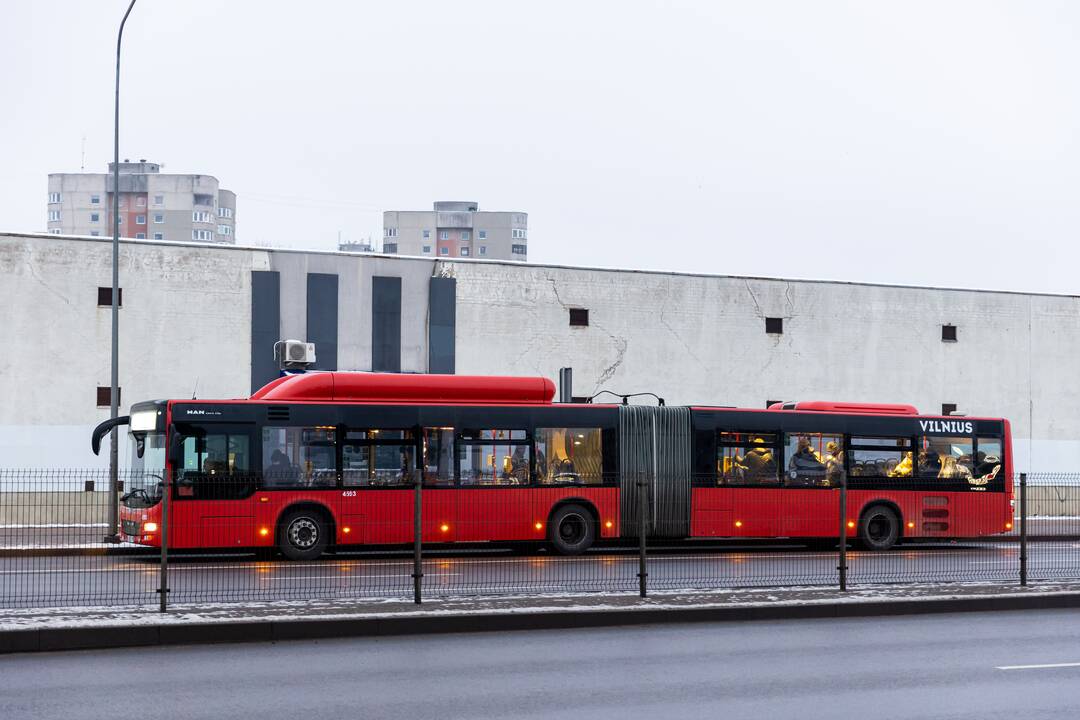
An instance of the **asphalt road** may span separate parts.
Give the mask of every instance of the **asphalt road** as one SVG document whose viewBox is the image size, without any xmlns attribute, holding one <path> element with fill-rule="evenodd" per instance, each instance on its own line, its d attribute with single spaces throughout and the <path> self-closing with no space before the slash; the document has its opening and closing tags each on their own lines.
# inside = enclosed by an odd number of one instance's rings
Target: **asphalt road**
<svg viewBox="0 0 1080 720">
<path fill-rule="evenodd" d="M 177 602 L 295 599 L 325 597 L 409 597 L 412 592 L 412 562 L 409 553 L 347 553 L 312 562 L 256 561 L 249 555 L 174 555 L 169 570 L 170 601 Z M 425 554 L 423 588 L 426 596 L 618 591 L 633 592 L 637 589 L 638 557 L 633 548 L 595 550 L 578 557 L 560 557 L 549 553 L 519 554 L 507 550 L 447 551 Z M 11 556 L 0 558 L 0 607 L 156 603 L 160 574 L 156 557 L 87 555 L 55 557 Z M 649 586 L 652 590 L 759 586 L 834 585 L 837 581 L 837 553 L 782 546 L 767 547 L 682 546 L 651 549 L 647 568 Z M 885 553 L 849 551 L 849 583 L 875 583 L 992 581 L 1015 582 L 1019 576 L 1019 546 L 1008 542 L 975 542 L 934 545 L 906 545 Z M 1031 580 L 1080 579 L 1080 540 L 1030 542 L 1029 568 Z"/>
<path fill-rule="evenodd" d="M 839 718 L 1073 719 L 1080 715 L 1080 615 L 1070 610 L 860 619 L 731 623 L 296 642 L 270 644 L 89 651 L 0 657 L 0 717 L 33 720 L 76 717 L 86 720 L 122 717 L 207 719 L 234 718 L 342 718 L 432 720 L 504 718 L 687 718 L 835 720 Z"/>
</svg>

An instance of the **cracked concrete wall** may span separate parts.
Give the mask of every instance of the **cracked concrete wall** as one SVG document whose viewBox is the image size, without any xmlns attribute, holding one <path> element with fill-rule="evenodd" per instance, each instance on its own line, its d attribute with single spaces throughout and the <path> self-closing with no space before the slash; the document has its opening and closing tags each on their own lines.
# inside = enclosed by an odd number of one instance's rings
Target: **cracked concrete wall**
<svg viewBox="0 0 1080 720">
<path fill-rule="evenodd" d="M 250 369 L 250 270 L 279 270 L 282 274 L 282 335 L 303 337 L 306 272 L 339 273 L 339 366 L 360 371 L 370 367 L 371 275 L 402 276 L 402 355 L 404 371 L 426 371 L 428 278 L 432 275 L 457 277 L 456 364 L 459 374 L 538 374 L 555 379 L 559 366 L 574 367 L 576 396 L 605 391 L 658 393 L 669 402 L 762 407 L 766 400 L 822 399 L 911 403 L 932 414 L 948 401 L 969 415 L 1005 416 L 1013 420 L 1017 470 L 1071 473 L 1080 454 L 1080 389 L 1073 372 L 1080 353 L 1080 299 L 1071 297 L 538 266 L 503 262 L 461 261 L 133 242 L 122 243 L 121 380 L 123 406 L 154 397 L 190 397 L 197 377 L 199 397 L 238 397 L 247 395 Z M 95 406 L 95 387 L 109 383 L 109 309 L 96 307 L 96 287 L 110 285 L 111 244 L 107 240 L 0 234 L 0 324 L 8 351 L 0 367 L 0 466 L 102 466 L 104 459 L 89 455 L 88 429 L 109 414 Z M 569 308 L 589 309 L 589 327 L 569 327 Z M 784 334 L 766 335 L 764 317 L 783 317 Z M 941 343 L 941 324 L 957 325 L 958 343 Z"/>
<path fill-rule="evenodd" d="M 926 413 L 939 413 L 942 403 L 956 403 L 961 413 L 1011 418 L 1018 471 L 1074 471 L 1080 451 L 1080 388 L 1072 372 L 1080 352 L 1080 299 L 1069 297 L 641 272 L 454 262 L 458 285 L 458 372 L 463 373 L 540 374 L 556 378 L 559 366 L 574 367 L 574 395 L 590 395 L 605 389 L 620 392 L 655 392 L 673 404 L 691 403 L 761 408 L 767 400 L 815 399 L 914 404 Z M 589 309 L 589 328 L 569 327 L 569 307 Z M 783 335 L 765 334 L 765 317 L 783 317 Z M 941 342 L 941 324 L 958 327 L 958 343 Z"/>
</svg>

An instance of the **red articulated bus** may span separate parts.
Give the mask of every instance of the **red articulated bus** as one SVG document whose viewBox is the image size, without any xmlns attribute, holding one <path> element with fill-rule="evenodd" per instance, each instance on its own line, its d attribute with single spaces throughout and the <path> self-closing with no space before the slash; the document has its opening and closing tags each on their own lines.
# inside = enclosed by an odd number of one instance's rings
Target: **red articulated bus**
<svg viewBox="0 0 1080 720">
<path fill-rule="evenodd" d="M 244 400 L 163 400 L 135 404 L 129 415 L 97 426 L 91 442 L 95 452 L 113 425 L 127 424 L 134 441 L 132 478 L 121 501 L 121 531 L 125 541 L 160 546 L 163 486 L 169 486 L 169 548 L 276 548 L 291 559 L 311 559 L 334 547 L 412 543 L 417 469 L 422 483 L 422 540 L 426 543 L 545 542 L 564 555 L 583 552 L 597 541 L 639 536 L 640 501 L 647 502 L 647 534 L 665 538 L 788 538 L 811 542 L 836 542 L 841 526 L 836 488 L 847 485 L 847 533 L 869 549 L 885 550 L 904 540 L 989 536 L 1011 530 L 1013 497 L 1009 422 L 1004 419 L 920 416 L 912 406 L 814 402 L 779 404 L 764 410 L 723 408 L 553 403 L 554 384 L 545 378 L 486 377 L 319 372 L 279 378 Z"/>
</svg>

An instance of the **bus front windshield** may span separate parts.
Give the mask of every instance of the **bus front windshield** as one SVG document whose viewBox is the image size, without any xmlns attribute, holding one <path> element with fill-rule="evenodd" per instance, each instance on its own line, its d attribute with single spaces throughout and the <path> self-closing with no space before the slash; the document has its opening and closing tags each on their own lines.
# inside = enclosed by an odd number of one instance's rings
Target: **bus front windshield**
<svg viewBox="0 0 1080 720">
<path fill-rule="evenodd" d="M 153 506 L 161 500 L 166 458 L 166 447 L 165 434 L 160 432 L 148 432 L 144 433 L 131 433 L 132 457 L 130 474 L 125 485 L 125 493 L 122 497 L 123 504 L 130 508 L 144 508 Z"/>
</svg>

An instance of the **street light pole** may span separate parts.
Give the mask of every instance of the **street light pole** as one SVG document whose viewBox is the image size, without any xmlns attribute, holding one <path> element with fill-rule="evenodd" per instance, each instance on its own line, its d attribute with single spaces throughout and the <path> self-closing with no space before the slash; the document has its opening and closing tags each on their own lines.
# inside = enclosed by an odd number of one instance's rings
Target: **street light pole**
<svg viewBox="0 0 1080 720">
<path fill-rule="evenodd" d="M 112 291 L 111 298 L 111 366 L 110 416 L 114 420 L 118 417 L 119 403 L 118 356 L 119 337 L 118 333 L 119 285 L 118 268 L 120 215 L 119 208 L 119 108 L 121 43 L 124 27 L 136 0 L 131 0 L 120 25 L 117 39 L 114 126 L 113 201 Z M 114 425 L 110 435 L 109 496 L 108 534 L 104 537 L 107 542 L 115 542 L 119 541 L 118 526 L 118 431 Z"/>
</svg>

